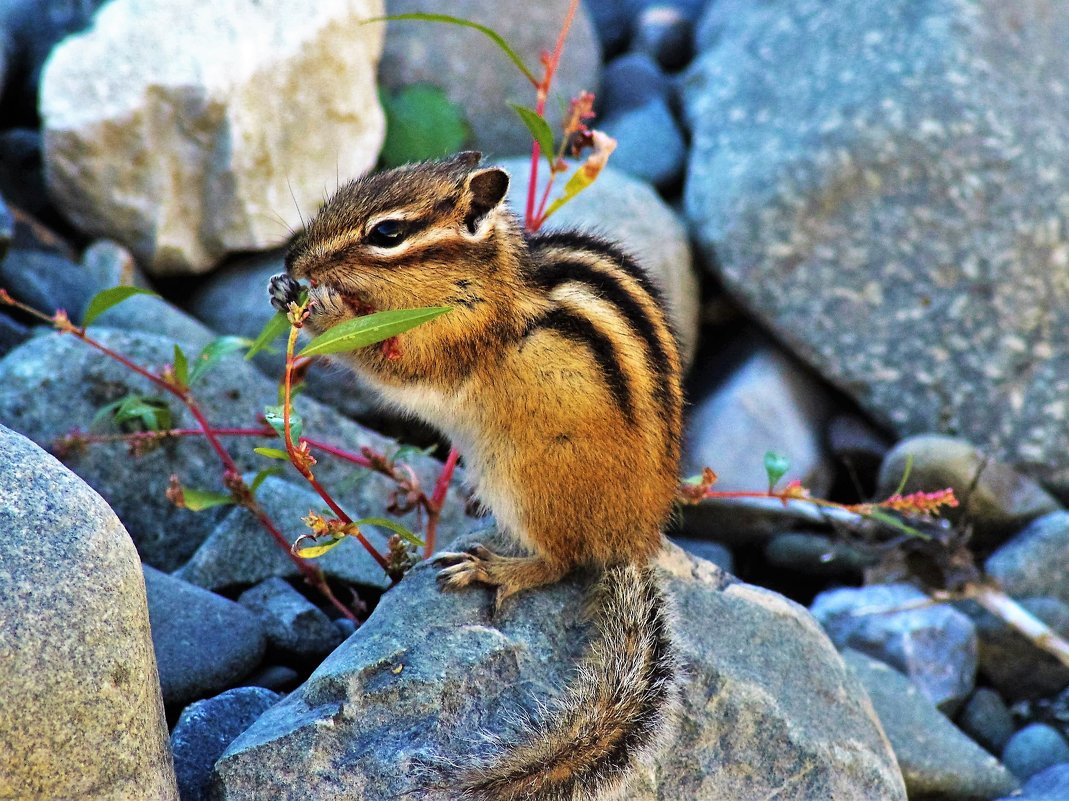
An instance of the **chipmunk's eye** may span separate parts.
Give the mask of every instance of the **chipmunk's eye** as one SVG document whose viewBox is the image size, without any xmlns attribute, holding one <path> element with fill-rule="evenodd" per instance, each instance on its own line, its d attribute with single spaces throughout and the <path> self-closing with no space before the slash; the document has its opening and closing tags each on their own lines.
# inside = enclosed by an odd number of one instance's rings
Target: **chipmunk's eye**
<svg viewBox="0 0 1069 801">
<path fill-rule="evenodd" d="M 406 233 L 405 221 L 394 219 L 387 219 L 376 224 L 369 233 L 367 239 L 369 243 L 375 246 L 388 248 L 397 246 L 404 240 Z"/>
</svg>

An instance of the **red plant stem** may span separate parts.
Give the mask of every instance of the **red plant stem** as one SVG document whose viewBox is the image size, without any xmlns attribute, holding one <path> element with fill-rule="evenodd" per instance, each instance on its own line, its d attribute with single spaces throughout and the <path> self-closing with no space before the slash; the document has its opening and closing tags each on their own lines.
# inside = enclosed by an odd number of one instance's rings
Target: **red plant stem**
<svg viewBox="0 0 1069 801">
<path fill-rule="evenodd" d="M 293 441 L 291 427 L 292 380 L 294 368 L 294 352 L 296 340 L 299 330 L 297 326 L 291 326 L 287 347 L 287 356 L 284 377 L 283 418 L 283 430 L 286 449 L 292 463 L 342 523 L 352 524 L 352 520 L 313 475 L 305 460 L 305 454 L 299 452 Z M 364 536 L 357 528 L 355 536 L 385 572 L 389 573 L 389 565 L 385 559 Z"/>
<path fill-rule="evenodd" d="M 336 457 L 354 464 L 375 470 L 375 466 L 370 460 L 365 457 L 346 450 L 315 439 L 305 437 L 301 437 L 300 442 L 306 443 L 311 447 L 315 448 Z"/>
<path fill-rule="evenodd" d="M 435 546 L 437 525 L 448 488 L 460 455 L 458 449 L 452 448 L 440 473 L 431 497 L 426 503 L 428 516 L 425 534 L 425 558 L 429 558 L 433 553 Z"/>
<path fill-rule="evenodd" d="M 545 61 L 542 81 L 537 86 L 536 112 L 539 117 L 544 117 L 545 104 L 555 72 L 558 67 L 565 40 L 572 24 L 579 5 L 579 0 L 571 0 L 570 4 L 556 42 L 552 55 Z M 532 145 L 532 151 L 525 219 L 525 224 L 528 230 L 533 231 L 537 230 L 541 223 L 541 218 L 535 216 L 535 200 L 537 189 L 540 149 L 538 142 L 534 141 Z"/>
</svg>

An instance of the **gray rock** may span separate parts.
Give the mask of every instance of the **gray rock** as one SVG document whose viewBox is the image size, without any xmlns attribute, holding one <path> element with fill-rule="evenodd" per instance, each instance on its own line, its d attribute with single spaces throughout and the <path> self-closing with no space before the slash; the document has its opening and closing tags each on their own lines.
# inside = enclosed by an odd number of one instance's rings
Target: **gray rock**
<svg viewBox="0 0 1069 801">
<path fill-rule="evenodd" d="M 898 608 L 925 602 L 926 594 L 907 584 L 888 584 L 856 588 L 845 588 L 819 593 L 810 610 L 839 648 L 853 648 L 901 670 L 932 703 L 945 709 L 954 710 L 972 692 L 977 666 L 977 634 L 969 618 L 949 605 L 937 604 L 895 612 Z"/>
<path fill-rule="evenodd" d="M 878 555 L 860 550 L 841 540 L 827 535 L 807 532 L 785 532 L 774 537 L 764 548 L 765 557 L 771 565 L 811 576 L 845 576 L 860 578 L 865 568 L 873 566 L 878 560 Z"/>
<path fill-rule="evenodd" d="M 714 539 L 732 546 L 744 546 L 762 544 L 799 524 L 824 525 L 819 509 L 803 504 L 791 504 L 786 507 L 777 499 L 767 498 L 741 499 L 715 499 L 707 500 L 696 506 L 689 505 L 682 507 L 680 518 L 682 532 L 687 536 L 699 539 Z M 758 486 L 758 490 L 763 491 L 765 486 Z"/>
<path fill-rule="evenodd" d="M 690 363 L 696 346 L 700 295 L 697 277 L 693 269 L 688 234 L 681 221 L 650 186 L 609 166 L 591 187 L 563 207 L 546 222 L 546 230 L 576 228 L 597 233 L 619 243 L 637 257 L 662 290 L 680 345 L 681 354 L 686 364 Z M 516 213 L 523 218 L 529 181 L 529 159 L 508 159 L 501 163 L 512 175 L 508 200 Z M 546 169 L 541 169 L 540 180 L 545 181 Z"/>
<path fill-rule="evenodd" d="M 228 0 L 207 6 L 190 0 L 116 0 L 102 7 L 89 31 L 68 38 L 51 54 L 41 79 L 40 112 L 44 124 L 46 176 L 53 199 L 82 231 L 122 241 L 153 275 L 205 272 L 228 252 L 268 248 L 301 222 L 299 209 L 312 210 L 339 175 L 354 176 L 373 166 L 384 136 L 384 118 L 375 93 L 375 69 L 385 27 L 361 22 L 383 14 L 382 0 L 358 0 L 299 7 L 281 0 Z"/>
<path fill-rule="evenodd" d="M 224 800 L 298 796 L 309 800 L 339 797 L 398 798 L 415 784 L 429 753 L 471 753 L 478 729 L 502 728 L 511 710 L 556 693 L 582 647 L 581 582 L 571 579 L 544 591 L 527 593 L 491 622 L 486 592 L 441 594 L 435 588 L 433 567 L 417 566 L 399 587 L 386 594 L 369 620 L 322 664 L 307 683 L 262 717 L 232 745 L 216 765 L 213 790 Z M 866 699 L 814 622 L 798 606 L 767 590 L 732 582 L 717 569 L 672 550 L 662 561 L 679 613 L 683 655 L 688 671 L 680 733 L 654 773 L 643 773 L 628 797 L 632 801 L 686 798 L 754 798 L 771 796 L 786 784 L 798 798 L 904 799 L 900 776 Z M 418 795 L 428 801 L 450 797 L 434 791 Z"/>
<path fill-rule="evenodd" d="M 247 509 L 233 509 L 222 519 L 187 562 L 174 575 L 196 585 L 215 591 L 252 585 L 271 577 L 299 578 L 301 574 L 293 561 L 271 538 L 263 536 L 261 525 Z M 304 486 L 272 476 L 264 480 L 257 494 L 258 502 L 273 520 L 289 521 L 288 531 L 300 531 L 299 517 L 324 506 L 319 496 Z M 390 583 L 382 568 L 357 541 L 353 540 L 337 547 L 313 561 L 328 576 L 353 584 L 385 589 Z M 348 503 L 353 517 L 381 516 L 383 499 L 361 494 Z M 447 542 L 453 532 L 447 530 L 444 534 Z"/>
<path fill-rule="evenodd" d="M 297 687 L 301 682 L 301 676 L 295 669 L 284 665 L 268 665 L 256 671 L 244 680 L 245 685 L 263 688 L 280 693 L 288 693 Z"/>
<path fill-rule="evenodd" d="M 643 9 L 633 21 L 632 49 L 649 55 L 666 69 L 675 71 L 686 65 L 693 56 L 693 33 L 694 21 L 672 4 L 654 4 Z"/>
<path fill-rule="evenodd" d="M 629 37 L 630 29 L 630 22 L 632 10 L 627 3 L 620 0 L 585 0 L 583 6 L 589 14 L 604 49 L 609 53 L 616 52 L 625 48 Z"/>
<path fill-rule="evenodd" d="M 1041 515 L 1060 509 L 1060 504 L 1035 481 L 1006 465 L 990 459 L 979 449 L 964 440 L 946 436 L 927 434 L 908 438 L 898 443 L 887 455 L 880 469 L 877 496 L 884 499 L 900 485 L 908 461 L 912 458 L 912 465 L 902 493 L 929 491 L 952 487 L 962 505 L 955 509 L 947 509 L 943 516 L 955 522 L 965 517 L 973 524 L 976 544 L 982 547 L 999 541 Z"/>
<path fill-rule="evenodd" d="M 999 694 L 993 690 L 986 688 L 978 688 L 967 701 L 959 715 L 957 723 L 961 729 L 992 754 L 1000 754 L 1015 730 L 1012 715 Z"/>
<path fill-rule="evenodd" d="M 102 494 L 126 525 L 145 562 L 168 572 L 184 564 L 228 511 L 224 506 L 197 513 L 175 508 L 164 496 L 172 473 L 192 487 L 221 490 L 221 468 L 216 454 L 198 437 L 167 443 L 135 459 L 123 443 L 98 444 L 67 455 L 69 465 Z M 0 360 L 0 422 L 19 430 L 45 446 L 76 427 L 86 430 L 100 406 L 135 392 L 160 398 L 161 392 L 135 374 L 70 337 L 53 334 L 32 339 Z M 235 354 L 227 357 L 195 386 L 195 394 L 211 425 L 255 427 L 264 407 L 277 402 L 277 386 Z M 310 398 L 300 397 L 295 404 L 305 422 L 305 434 L 358 453 L 366 446 L 390 456 L 399 450 L 395 442 L 358 426 Z M 173 341 L 142 332 L 123 332 L 102 328 L 95 332 L 100 341 L 146 366 L 159 366 L 173 361 Z M 361 479 L 340 501 L 348 507 L 383 512 L 396 485 L 376 473 Z M 462 492 L 451 488 L 438 531 L 443 541 L 469 528 Z M 362 470 L 340 460 L 323 457 L 315 469 L 320 482 L 336 490 L 363 474 Z M 251 449 L 271 441 L 243 439 L 226 441 L 240 468 L 257 471 L 269 465 Z M 437 461 L 417 454 L 402 459 L 413 468 L 423 487 L 432 488 L 441 469 Z M 176 427 L 195 426 L 195 422 L 179 403 L 168 400 Z M 298 518 L 309 510 L 299 507 L 278 522 L 288 533 L 301 530 Z M 411 528 L 416 527 L 413 513 L 398 519 Z M 187 347 L 190 357 L 198 351 Z M 266 539 L 266 532 L 253 536 Z"/>
<path fill-rule="evenodd" d="M 4 314 L 0 314 L 0 357 L 25 341 L 31 334 L 31 329 Z"/>
<path fill-rule="evenodd" d="M 36 801 L 51 799 L 177 799 L 138 556 L 118 519 L 101 498 L 53 458 L 20 435 L 0 426 L 0 528 L 6 539 L 0 554 L 0 662 L 3 666 L 0 699 L 0 797 Z"/>
<path fill-rule="evenodd" d="M 188 306 L 191 312 L 215 331 L 255 339 L 275 312 L 268 299 L 266 288 L 270 277 L 285 270 L 284 254 L 278 250 L 241 260 L 214 274 L 190 298 Z M 378 406 L 371 393 L 359 385 L 346 370 L 312 370 L 307 375 L 306 390 L 315 397 L 352 417 L 367 419 L 377 412 Z M 255 363 L 269 376 L 280 376 L 284 367 L 284 360 L 277 345 L 274 353 L 262 352 L 254 358 Z M 302 332 L 300 341 L 306 341 L 307 335 Z"/>
<path fill-rule="evenodd" d="M 732 551 L 722 544 L 705 540 L 689 538 L 673 537 L 672 541 L 690 555 L 711 562 L 726 573 L 734 573 L 734 559 Z"/>
<path fill-rule="evenodd" d="M 136 286 L 146 288 L 149 284 L 139 269 L 132 254 L 119 243 L 104 238 L 93 242 L 83 252 L 81 262 L 83 268 L 98 291 L 117 286 Z"/>
<path fill-rule="evenodd" d="M 1069 763 L 1069 745 L 1059 732 L 1051 726 L 1040 723 L 1033 723 L 1017 731 L 1008 741 L 1002 755 L 1003 764 L 1020 779 L 1025 780 L 1037 773 L 1058 764 Z"/>
<path fill-rule="evenodd" d="M 536 93 L 528 80 L 488 38 L 470 28 L 419 21 L 389 23 L 378 79 L 390 90 L 417 83 L 438 86 L 468 119 L 474 147 L 498 156 L 531 151 L 531 136 L 517 115 L 505 105 L 507 101 L 533 108 Z M 541 77 L 540 53 L 553 47 L 570 0 L 553 0 L 508 7 L 494 0 L 452 0 L 448 5 L 448 14 L 488 26 L 500 33 L 535 75 Z M 601 57 L 598 40 L 585 7 L 579 6 L 552 87 L 553 95 L 567 100 L 582 91 L 597 92 Z M 386 9 L 390 15 L 428 11 L 423 0 L 387 0 Z M 559 131 L 560 112 L 556 101 L 546 103 L 545 113 L 554 131 Z"/>
<path fill-rule="evenodd" d="M 1018 786 L 1017 781 L 997 760 L 964 735 L 945 717 L 936 710 L 909 679 L 885 664 L 856 651 L 846 650 L 843 655 L 845 662 L 865 686 L 893 749 L 904 778 L 910 799 L 942 799 L 946 801 L 980 801 L 1011 792 Z"/>
<path fill-rule="evenodd" d="M 1061 229 L 1069 203 L 1061 188 L 1069 182 L 1063 89 L 1069 66 L 1069 5 L 1053 0 L 1008 5 L 1000 0 L 858 3 L 853 0 L 721 0 L 710 4 L 697 39 L 704 53 L 686 75 L 684 104 L 693 139 L 684 201 L 702 253 L 741 302 L 796 352 L 900 435 L 937 431 L 959 435 L 993 452 L 996 458 L 1039 478 L 1060 496 L 1069 493 L 1069 304 L 1056 301 L 1069 279 L 1069 249 Z"/>
<path fill-rule="evenodd" d="M 270 646 L 284 655 L 300 659 L 308 659 L 325 656 L 343 640 L 341 633 L 326 614 L 310 602 L 287 582 L 279 577 L 272 577 L 245 591 L 239 598 L 239 603 L 251 611 L 262 624 Z"/>
<path fill-rule="evenodd" d="M 1055 693 L 1069 685 L 1069 668 L 1052 655 L 1040 649 L 999 618 L 972 603 L 965 603 L 960 606 L 974 621 L 979 638 L 979 669 L 1005 698 L 1012 701 L 1041 697 Z M 1063 637 L 1069 637 L 1069 606 L 1058 599 L 1046 597 L 1020 598 L 1021 605 Z"/>
<path fill-rule="evenodd" d="M 790 468 L 783 481 L 799 479 L 818 496 L 827 490 L 831 472 L 820 437 L 830 406 L 830 399 L 821 386 L 787 357 L 772 349 L 760 349 L 751 356 L 718 386 L 697 395 L 690 410 L 682 461 L 683 475 L 698 475 L 706 465 L 718 474 L 717 489 L 727 491 L 765 491 L 768 483 L 764 462 L 765 452 L 774 451 L 790 459 Z"/>
<path fill-rule="evenodd" d="M 874 479 L 879 468 L 890 447 L 885 437 L 874 429 L 870 423 L 856 415 L 840 414 L 829 421 L 826 433 L 828 450 L 836 460 L 843 463 L 860 478 L 866 478 L 870 473 Z"/>
<path fill-rule="evenodd" d="M 183 705 L 192 700 L 209 696 L 241 679 L 259 664 L 266 646 L 264 629 L 257 617 L 241 605 L 146 566 L 144 570 L 152 632 L 164 702 L 169 705 Z"/>
<path fill-rule="evenodd" d="M 610 117 L 645 105 L 652 102 L 667 102 L 671 88 L 671 82 L 649 55 L 642 53 L 628 53 L 608 63 L 604 72 L 601 91 L 597 99 L 600 117 Z"/>
<path fill-rule="evenodd" d="M 1069 512 L 1057 511 L 1036 519 L 991 555 L 984 564 L 986 575 L 997 580 L 1008 593 L 1018 596 L 1051 596 L 1069 604 L 1069 588 L 1065 580 L 1069 565 Z"/>
<path fill-rule="evenodd" d="M 195 702 L 184 709 L 171 735 L 171 744 L 181 801 L 204 801 L 208 795 L 211 768 L 233 740 L 255 722 L 258 717 L 283 697 L 278 693 L 258 687 L 239 687 L 210 698 Z"/>
<path fill-rule="evenodd" d="M 1034 775 L 1026 781 L 1020 794 L 998 801 L 1064 801 L 1069 795 L 1069 764 L 1060 764 L 1046 769 Z"/>
<path fill-rule="evenodd" d="M 0 286 L 4 287 L 17 299 L 49 315 L 59 309 L 65 310 L 73 322 L 80 323 L 83 311 L 97 290 L 87 273 L 77 264 L 56 253 L 18 248 L 12 248 L 0 263 Z"/>
<path fill-rule="evenodd" d="M 635 177 L 648 182 L 662 190 L 666 190 L 676 185 L 681 179 L 685 165 L 686 147 L 682 134 L 666 102 L 662 100 L 656 100 L 601 120 L 597 126 L 617 140 L 617 146 L 611 158 L 614 167 Z"/>
</svg>

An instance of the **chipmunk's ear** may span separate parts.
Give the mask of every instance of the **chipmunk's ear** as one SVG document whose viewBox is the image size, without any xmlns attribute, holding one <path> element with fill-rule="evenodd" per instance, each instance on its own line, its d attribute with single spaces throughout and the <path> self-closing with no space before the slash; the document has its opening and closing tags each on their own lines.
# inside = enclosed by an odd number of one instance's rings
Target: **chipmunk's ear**
<svg viewBox="0 0 1069 801">
<path fill-rule="evenodd" d="M 498 167 L 492 167 L 472 172 L 465 182 L 470 194 L 470 205 L 465 218 L 465 225 L 471 233 L 475 233 L 479 221 L 502 202 L 507 192 L 509 184 L 509 176 L 504 170 Z"/>
<path fill-rule="evenodd" d="M 472 150 L 470 151 L 462 151 L 447 159 L 447 162 L 461 167 L 472 168 L 476 167 L 482 159 L 482 152 Z"/>
</svg>

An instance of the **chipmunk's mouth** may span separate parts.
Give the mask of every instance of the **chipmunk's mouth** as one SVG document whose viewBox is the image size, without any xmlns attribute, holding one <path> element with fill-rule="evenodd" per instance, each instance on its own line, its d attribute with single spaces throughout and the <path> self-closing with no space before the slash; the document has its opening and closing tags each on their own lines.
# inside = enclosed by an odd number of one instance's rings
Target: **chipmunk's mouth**
<svg viewBox="0 0 1069 801">
<path fill-rule="evenodd" d="M 364 316 L 372 313 L 376 311 L 375 307 L 363 296 L 357 293 L 349 292 L 341 292 L 340 295 L 347 308 L 352 312 L 354 316 Z"/>
</svg>

